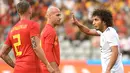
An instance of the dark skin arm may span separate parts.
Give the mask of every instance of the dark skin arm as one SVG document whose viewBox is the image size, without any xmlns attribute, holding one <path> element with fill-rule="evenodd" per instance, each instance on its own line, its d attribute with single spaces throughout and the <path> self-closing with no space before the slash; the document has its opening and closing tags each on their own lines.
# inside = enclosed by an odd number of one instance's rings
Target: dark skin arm
<svg viewBox="0 0 130 73">
<path fill-rule="evenodd" d="M 3 44 L 3 45 L 0 52 L 0 56 L 7 64 L 13 68 L 14 68 L 15 65 L 13 61 L 8 54 L 11 50 L 11 47 L 5 44 Z"/>
<path fill-rule="evenodd" d="M 107 68 L 106 73 L 110 73 L 110 72 L 116 61 L 118 57 L 118 46 L 113 46 L 111 47 L 112 51 L 111 58 L 110 57 L 110 62 L 108 64 Z"/>
<path fill-rule="evenodd" d="M 97 32 L 96 30 L 92 29 L 90 29 L 86 26 L 85 26 L 78 21 L 75 17 L 73 13 L 72 16 L 73 18 L 72 19 L 73 25 L 74 23 L 77 27 L 78 26 L 79 29 L 83 32 L 88 35 L 96 36 L 100 36 Z"/>
<path fill-rule="evenodd" d="M 48 61 L 45 56 L 44 52 L 40 46 L 40 39 L 36 36 L 32 36 L 31 39 L 32 46 L 34 51 L 38 57 L 46 66 L 49 72 L 52 73 L 54 72 L 54 69 L 53 69 Z"/>
</svg>

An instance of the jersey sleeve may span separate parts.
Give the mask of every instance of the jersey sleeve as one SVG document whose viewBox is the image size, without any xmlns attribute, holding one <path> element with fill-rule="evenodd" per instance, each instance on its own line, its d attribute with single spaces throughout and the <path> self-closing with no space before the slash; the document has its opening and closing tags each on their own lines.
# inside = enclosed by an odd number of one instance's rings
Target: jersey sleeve
<svg viewBox="0 0 130 73">
<path fill-rule="evenodd" d="M 11 47 L 11 41 L 9 37 L 11 36 L 9 34 L 11 33 L 8 33 L 6 40 L 4 44 L 5 44 Z"/>
<path fill-rule="evenodd" d="M 40 28 L 38 23 L 34 22 L 31 26 L 30 24 L 30 37 L 34 36 L 38 36 L 39 38 L 40 32 Z"/>
<path fill-rule="evenodd" d="M 118 39 L 116 35 L 116 33 L 111 32 L 107 33 L 110 34 L 106 36 L 107 41 L 110 47 L 113 46 L 117 46 L 118 44 Z"/>
<path fill-rule="evenodd" d="M 53 50 L 54 48 L 53 49 L 54 46 L 55 36 L 56 35 L 52 32 L 48 34 L 45 39 L 45 46 L 46 56 L 49 62 L 55 62 Z"/>
<path fill-rule="evenodd" d="M 103 33 L 100 31 L 95 31 L 100 35 Z"/>
</svg>

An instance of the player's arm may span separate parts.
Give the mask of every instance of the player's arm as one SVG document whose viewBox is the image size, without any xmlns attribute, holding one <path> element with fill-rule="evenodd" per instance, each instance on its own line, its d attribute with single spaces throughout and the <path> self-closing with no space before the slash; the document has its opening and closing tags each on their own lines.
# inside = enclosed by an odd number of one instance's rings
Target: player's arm
<svg viewBox="0 0 130 73">
<path fill-rule="evenodd" d="M 54 52 L 54 44 L 55 46 L 54 42 L 55 42 L 59 43 L 54 39 L 56 38 L 56 34 L 52 31 L 51 31 L 47 33 L 50 33 L 46 36 L 44 40 L 45 44 L 45 49 L 44 49 L 46 53 L 46 56 L 48 60 L 53 68 L 55 72 L 56 73 L 60 73 L 60 70 L 57 63 L 56 62 Z M 42 42 L 43 40 L 41 38 L 41 46 L 43 43 Z M 56 50 L 55 54 L 57 52 Z M 49 31 L 49 29 L 47 30 Z M 41 36 L 42 38 L 42 35 Z"/>
<path fill-rule="evenodd" d="M 118 57 L 118 42 L 119 44 L 118 37 L 114 35 L 118 33 L 113 32 L 110 32 L 106 34 L 110 34 L 106 36 L 107 41 L 111 49 L 112 53 L 110 59 L 110 60 L 106 69 L 106 73 L 109 73 L 116 62 L 116 61 Z"/>
<path fill-rule="evenodd" d="M 8 54 L 10 52 L 11 48 L 11 47 L 5 44 L 3 44 L 3 45 L 0 52 L 0 56 L 7 64 L 13 68 L 14 68 L 15 65 L 13 61 Z"/>
<path fill-rule="evenodd" d="M 118 46 L 113 46 L 111 47 L 112 51 L 112 52 L 109 64 L 108 64 L 106 72 L 107 73 L 108 70 L 110 73 L 110 71 L 114 65 L 117 59 L 118 55 Z"/>
<path fill-rule="evenodd" d="M 83 32 L 88 35 L 96 36 L 100 36 L 99 35 L 96 30 L 92 29 L 90 29 L 86 26 L 85 26 L 78 21 L 72 13 L 73 19 L 73 25 L 74 23 L 77 27 L 78 26 L 79 29 Z"/>
<path fill-rule="evenodd" d="M 53 45 L 51 44 L 47 44 L 46 42 L 46 50 L 47 48 L 46 52 L 47 51 L 46 55 L 48 60 L 53 68 L 55 73 L 60 73 L 60 70 L 56 62 L 55 62 L 53 50 Z M 52 36 L 52 38 L 53 38 L 53 37 Z"/>
<path fill-rule="evenodd" d="M 46 66 L 51 73 L 54 72 L 54 71 L 51 66 L 49 62 L 47 60 L 45 56 L 44 52 L 41 48 L 40 45 L 40 41 L 39 37 L 35 36 L 32 36 L 31 39 L 32 46 L 34 51 L 39 58 Z"/>
</svg>

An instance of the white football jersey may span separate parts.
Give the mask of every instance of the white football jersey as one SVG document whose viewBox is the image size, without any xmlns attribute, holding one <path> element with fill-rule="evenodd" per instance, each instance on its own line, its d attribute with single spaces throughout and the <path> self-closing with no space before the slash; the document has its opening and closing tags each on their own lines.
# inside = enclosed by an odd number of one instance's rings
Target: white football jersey
<svg viewBox="0 0 130 73">
<path fill-rule="evenodd" d="M 111 73 L 124 73 L 124 71 L 122 61 L 122 55 L 120 51 L 119 44 L 119 38 L 117 33 L 115 29 L 111 27 L 109 27 L 102 33 L 99 31 L 97 31 L 99 35 L 100 33 L 100 42 L 101 56 L 102 69 L 103 73 L 105 73 L 108 63 L 109 63 L 112 52 L 111 47 L 114 46 L 118 46 L 118 57 L 116 61 L 116 62 L 111 70 Z"/>
</svg>

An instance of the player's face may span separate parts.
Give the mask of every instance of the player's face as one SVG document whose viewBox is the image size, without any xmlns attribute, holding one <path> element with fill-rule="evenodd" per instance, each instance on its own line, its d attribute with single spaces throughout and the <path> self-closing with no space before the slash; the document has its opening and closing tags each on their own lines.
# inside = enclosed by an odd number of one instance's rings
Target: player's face
<svg viewBox="0 0 130 73">
<path fill-rule="evenodd" d="M 94 16 L 92 17 L 93 23 L 93 24 L 96 30 L 98 30 L 102 31 L 103 27 L 102 21 L 98 16 Z"/>
<path fill-rule="evenodd" d="M 61 14 L 60 10 L 57 10 L 52 16 L 51 18 L 53 23 L 56 25 L 59 25 L 61 22 Z"/>
</svg>

